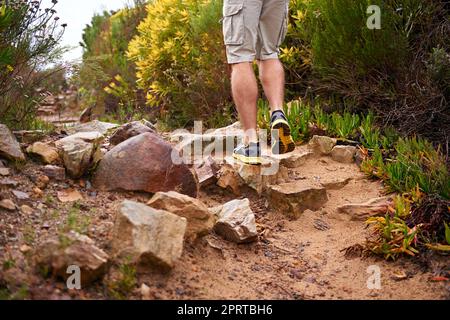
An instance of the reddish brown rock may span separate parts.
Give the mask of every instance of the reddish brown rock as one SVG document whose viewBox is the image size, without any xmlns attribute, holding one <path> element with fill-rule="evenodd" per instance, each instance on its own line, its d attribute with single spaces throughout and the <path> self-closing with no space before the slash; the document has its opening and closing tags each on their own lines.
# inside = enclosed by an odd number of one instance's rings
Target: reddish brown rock
<svg viewBox="0 0 450 320">
<path fill-rule="evenodd" d="M 169 144 L 156 134 L 152 133 L 147 133 L 134 137 L 120 144 L 107 153 L 100 163 L 96 174 L 93 181 L 94 186 L 101 190 L 110 191 L 114 190 L 137 191 L 142 191 L 152 193 L 174 191 L 194 197 L 196 197 L 198 192 L 198 182 L 195 176 L 186 165 L 182 163 L 178 155 Z"/>
<path fill-rule="evenodd" d="M 54 276 L 60 278 L 66 279 L 71 275 L 67 272 L 69 267 L 74 266 L 79 267 L 81 274 L 81 284 L 84 286 L 88 285 L 97 280 L 102 278 L 107 271 L 109 258 L 106 253 L 95 245 L 94 241 L 86 236 L 73 232 L 67 234 L 61 235 L 59 239 L 53 239 L 49 240 L 36 249 L 34 256 L 36 264 L 40 270 L 49 272 Z"/>
<path fill-rule="evenodd" d="M 66 176 L 65 172 L 65 168 L 51 165 L 46 165 L 48 166 L 43 167 L 41 171 L 47 176 L 52 179 L 59 181 L 61 181 L 65 180 Z"/>
<path fill-rule="evenodd" d="M 147 132 L 154 133 L 156 131 L 143 123 L 139 121 L 135 121 L 135 122 L 128 123 L 122 126 L 116 130 L 114 134 L 110 137 L 110 143 L 113 145 L 117 145 L 131 138 Z"/>
</svg>

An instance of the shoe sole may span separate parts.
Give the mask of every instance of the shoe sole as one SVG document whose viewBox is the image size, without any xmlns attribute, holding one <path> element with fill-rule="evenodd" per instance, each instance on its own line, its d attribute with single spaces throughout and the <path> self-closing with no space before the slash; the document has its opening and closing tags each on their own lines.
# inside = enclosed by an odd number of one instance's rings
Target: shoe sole
<svg viewBox="0 0 450 320">
<path fill-rule="evenodd" d="M 272 131 L 278 130 L 278 140 L 273 143 L 272 149 L 272 153 L 276 155 L 289 153 L 295 151 L 295 144 L 291 135 L 291 130 L 289 124 L 284 119 L 279 119 L 272 124 Z"/>
<path fill-rule="evenodd" d="M 241 155 L 237 154 L 233 154 L 233 158 L 245 164 L 252 165 L 262 165 L 262 158 L 260 157 L 248 157 Z"/>
</svg>

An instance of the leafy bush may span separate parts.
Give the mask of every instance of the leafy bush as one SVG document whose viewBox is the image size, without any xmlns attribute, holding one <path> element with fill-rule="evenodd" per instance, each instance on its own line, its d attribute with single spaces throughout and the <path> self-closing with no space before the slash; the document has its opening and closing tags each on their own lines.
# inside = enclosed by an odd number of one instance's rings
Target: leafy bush
<svg viewBox="0 0 450 320">
<path fill-rule="evenodd" d="M 147 5 L 147 17 L 138 27 L 139 35 L 130 43 L 128 57 L 137 64 L 138 85 L 147 92 L 147 103 L 152 106 L 161 108 L 160 116 L 170 127 L 175 127 L 192 125 L 194 120 L 202 120 L 210 126 L 227 124 L 231 121 L 230 114 L 231 101 L 228 68 L 226 61 L 221 26 L 219 22 L 222 15 L 222 1 L 178 0 L 156 0 Z"/>
<path fill-rule="evenodd" d="M 307 141 L 310 137 L 310 123 L 312 119 L 312 112 L 310 106 L 298 100 L 296 100 L 288 104 L 285 108 L 285 113 L 291 128 L 291 133 L 293 138 L 295 142 L 303 142 Z"/>
<path fill-rule="evenodd" d="M 93 17 L 90 24 L 83 31 L 83 62 L 77 69 L 77 80 L 84 107 L 95 105 L 95 115 L 102 115 L 106 113 L 120 121 L 126 121 L 143 115 L 146 111 L 144 92 L 136 87 L 136 71 L 133 63 L 129 62 L 126 56 L 129 41 L 137 34 L 136 28 L 145 15 L 144 1 L 134 0 L 134 7 L 126 7 L 116 12 L 104 12 Z"/>
<path fill-rule="evenodd" d="M 337 103 L 343 103 L 354 110 L 365 110 L 370 109 L 376 112 L 383 124 L 393 125 L 406 135 L 420 134 L 440 143 L 450 136 L 450 115 L 448 89 L 450 64 L 448 36 L 450 29 L 448 1 L 422 0 L 385 1 L 351 0 L 293 0 L 291 6 L 291 20 L 286 47 L 283 51 L 283 58 L 288 68 L 288 82 L 289 91 L 309 97 L 312 93 L 326 97 Z M 368 17 L 367 11 L 368 5 L 380 5 L 382 14 L 380 30 L 370 30 L 366 25 Z M 304 52 L 307 58 L 298 56 L 299 51 Z"/>
<path fill-rule="evenodd" d="M 68 78 L 67 80 L 66 74 L 67 70 L 67 66 L 62 64 L 58 64 L 58 65 L 47 68 L 38 72 L 43 79 L 40 85 L 42 89 L 43 89 L 52 94 L 56 96 L 69 87 Z"/>
<path fill-rule="evenodd" d="M 309 93 L 309 81 L 311 76 L 312 66 L 311 37 L 310 28 L 305 26 L 310 25 L 311 16 L 308 9 L 308 1 L 302 0 L 290 0 L 290 9 L 288 30 L 286 38 L 281 50 L 280 58 L 285 66 L 286 72 L 287 92 L 288 98 L 293 99 L 298 98 L 299 94 Z"/>
<path fill-rule="evenodd" d="M 447 168 L 445 160 L 440 151 L 435 149 L 431 143 L 421 138 L 414 137 L 412 138 L 400 138 L 395 146 L 396 156 L 388 161 L 384 161 L 383 155 L 378 146 L 375 150 L 372 158 L 366 161 L 363 165 L 363 170 L 371 175 L 374 175 L 384 180 L 389 189 L 394 192 L 409 193 L 418 186 L 422 192 L 429 194 L 438 194 L 446 199 L 450 199 L 450 175 Z"/>
<path fill-rule="evenodd" d="M 0 119 L 13 128 L 27 128 L 31 126 L 35 117 L 38 102 L 43 98 L 37 90 L 47 76 L 37 68 L 56 61 L 62 51 L 58 47 L 58 43 L 62 36 L 66 24 L 60 25 L 55 8 L 57 1 L 52 1 L 50 8 L 45 8 L 40 1 L 22 0 L 15 0 L 11 1 L 0 1 Z"/>
<path fill-rule="evenodd" d="M 328 130 L 334 135 L 342 139 L 348 139 L 353 138 L 360 124 L 360 119 L 359 115 L 346 112 L 342 115 L 336 112 L 331 115 L 331 121 L 329 122 L 329 126 Z"/>
<path fill-rule="evenodd" d="M 367 240 L 367 245 L 370 250 L 376 254 L 382 255 L 387 259 L 391 259 L 395 260 L 399 256 L 403 254 L 414 256 L 419 252 L 415 247 L 417 244 L 419 230 L 418 226 L 411 228 L 406 224 L 406 222 L 397 216 L 392 217 L 388 214 L 384 217 L 376 217 L 368 219 L 368 224 L 374 226 L 374 232 L 372 238 Z"/>
</svg>

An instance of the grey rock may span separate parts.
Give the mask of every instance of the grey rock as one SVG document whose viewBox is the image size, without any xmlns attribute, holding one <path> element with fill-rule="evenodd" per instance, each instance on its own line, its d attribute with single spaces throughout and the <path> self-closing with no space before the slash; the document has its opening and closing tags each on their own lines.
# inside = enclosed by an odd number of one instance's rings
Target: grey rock
<svg viewBox="0 0 450 320">
<path fill-rule="evenodd" d="M 184 239 L 187 226 L 187 220 L 169 212 L 152 208 L 140 203 L 127 200 L 121 203 L 116 219 L 114 229 L 114 236 L 112 246 L 117 259 L 129 259 L 141 267 L 150 267 L 158 269 L 162 271 L 168 271 L 173 268 L 176 262 L 182 255 Z"/>
<path fill-rule="evenodd" d="M 119 125 L 111 123 L 103 122 L 96 120 L 90 122 L 77 125 L 69 129 L 68 132 L 72 134 L 76 133 L 89 132 L 97 132 L 101 135 L 104 136 L 111 130 L 117 128 Z"/>
<path fill-rule="evenodd" d="M 353 163 L 355 159 L 356 151 L 357 153 L 357 148 L 353 146 L 338 146 L 334 147 L 331 153 L 332 159 L 337 162 L 344 163 Z"/>
<path fill-rule="evenodd" d="M 55 143 L 58 149 L 68 173 L 68 174 L 74 178 L 79 178 L 100 159 L 100 144 L 103 139 L 102 135 L 98 132 L 81 132 L 62 139 Z"/>
<path fill-rule="evenodd" d="M 214 228 L 215 232 L 227 240 L 238 243 L 247 243 L 257 241 L 258 237 L 256 226 L 255 216 L 250 207 L 250 202 L 247 198 L 243 200 L 236 200 L 229 202 L 222 206 L 211 210 L 216 213 L 218 220 Z"/>
<path fill-rule="evenodd" d="M 322 155 L 329 155 L 337 144 L 337 140 L 326 136 L 314 136 L 310 141 L 309 146 L 313 151 Z"/>
<path fill-rule="evenodd" d="M 0 124 L 0 155 L 10 160 L 25 161 L 25 156 L 22 151 L 20 145 L 15 137 L 6 125 Z"/>
<path fill-rule="evenodd" d="M 187 219 L 188 223 L 186 234 L 186 237 L 193 239 L 207 235 L 212 230 L 215 221 L 214 216 L 205 205 L 200 200 L 172 191 L 173 192 L 162 193 L 162 192 L 155 194 L 153 198 L 148 202 L 148 206 L 157 209 L 167 211 Z"/>
</svg>

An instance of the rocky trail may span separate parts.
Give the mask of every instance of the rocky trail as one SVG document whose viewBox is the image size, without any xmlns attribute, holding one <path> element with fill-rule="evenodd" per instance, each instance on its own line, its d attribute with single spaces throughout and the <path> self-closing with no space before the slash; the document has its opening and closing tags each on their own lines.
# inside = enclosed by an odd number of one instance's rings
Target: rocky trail
<svg viewBox="0 0 450 320">
<path fill-rule="evenodd" d="M 391 202 L 380 182 L 368 180 L 355 162 L 360 156 L 356 147 L 338 145 L 332 138 L 316 136 L 308 145 L 298 146 L 293 154 L 277 157 L 268 155 L 262 167 L 247 166 L 234 162 L 216 148 L 237 141 L 241 133 L 237 124 L 205 135 L 159 133 L 150 122 L 135 122 L 121 126 L 95 121 L 80 124 L 67 110 L 62 121 L 51 103 L 45 110 L 45 119 L 58 124 L 55 133 L 44 135 L 34 132 L 12 132 L 0 125 L 0 197 L 0 294 L 7 297 L 34 299 L 106 299 L 113 298 L 148 299 L 450 299 L 450 287 L 446 281 L 435 281 L 448 266 L 447 257 L 434 256 L 423 259 L 401 259 L 395 262 L 389 262 L 365 253 L 363 245 L 370 232 L 364 223 L 369 216 L 385 214 Z M 69 290 L 66 285 L 67 270 L 72 264 L 81 267 L 82 290 Z M 204 155 L 199 163 L 190 166 L 173 162 L 174 154 L 190 158 L 197 153 Z M 375 289 L 367 287 L 374 267 L 381 272 L 381 287 Z M 209 153 L 213 143 L 216 153 Z"/>
</svg>

